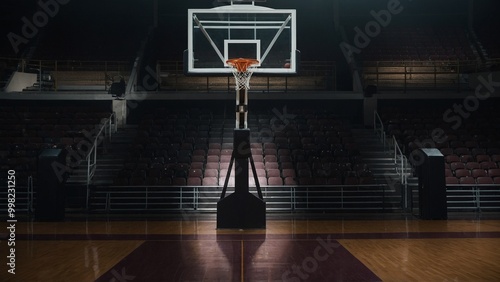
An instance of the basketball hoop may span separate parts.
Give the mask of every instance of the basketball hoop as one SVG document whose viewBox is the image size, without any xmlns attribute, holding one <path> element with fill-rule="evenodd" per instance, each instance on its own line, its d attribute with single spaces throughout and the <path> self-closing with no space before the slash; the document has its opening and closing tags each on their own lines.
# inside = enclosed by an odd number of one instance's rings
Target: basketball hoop
<svg viewBox="0 0 500 282">
<path fill-rule="evenodd" d="M 236 84 L 236 90 L 249 89 L 249 82 L 252 75 L 255 69 L 259 63 L 259 61 L 255 59 L 241 58 L 235 59 L 230 59 L 225 62 L 232 68 L 233 74 L 235 78 Z"/>
</svg>

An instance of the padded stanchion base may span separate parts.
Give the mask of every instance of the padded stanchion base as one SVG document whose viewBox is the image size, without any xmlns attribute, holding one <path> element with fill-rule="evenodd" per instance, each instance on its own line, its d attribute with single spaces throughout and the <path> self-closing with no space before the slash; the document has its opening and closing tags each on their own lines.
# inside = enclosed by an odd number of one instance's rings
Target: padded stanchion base
<svg viewBox="0 0 500 282">
<path fill-rule="evenodd" d="M 266 228 L 266 207 L 265 202 L 254 195 L 249 193 L 234 193 L 220 200 L 217 204 L 217 229 L 261 229 Z"/>
</svg>

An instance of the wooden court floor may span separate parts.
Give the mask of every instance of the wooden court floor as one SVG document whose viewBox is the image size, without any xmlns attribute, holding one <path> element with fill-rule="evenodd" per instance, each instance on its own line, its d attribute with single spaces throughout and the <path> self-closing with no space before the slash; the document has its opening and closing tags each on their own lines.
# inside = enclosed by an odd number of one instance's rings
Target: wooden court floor
<svg viewBox="0 0 500 282">
<path fill-rule="evenodd" d="M 10 235 L 6 221 L 1 224 L 0 241 L 0 281 L 155 281 L 432 281 L 500 281 L 500 220 L 461 219 L 441 221 L 426 221 L 415 219 L 318 219 L 312 220 L 288 218 L 284 219 L 268 219 L 266 230 L 216 230 L 214 218 L 192 218 L 177 220 L 80 220 L 60 222 L 17 222 L 15 232 L 15 275 L 9 273 L 7 263 L 10 250 L 7 239 Z"/>
</svg>

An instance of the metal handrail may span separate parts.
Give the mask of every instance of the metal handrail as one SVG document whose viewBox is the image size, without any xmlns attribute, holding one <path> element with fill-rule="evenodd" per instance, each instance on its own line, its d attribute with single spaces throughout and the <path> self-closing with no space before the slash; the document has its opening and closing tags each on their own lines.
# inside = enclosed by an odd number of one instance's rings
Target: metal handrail
<svg viewBox="0 0 500 282">
<path fill-rule="evenodd" d="M 130 62 L 126 61 L 100 61 L 96 60 L 92 61 L 76 60 L 60 60 L 10 59 L 17 60 L 17 70 L 23 72 L 31 72 L 36 70 L 38 74 L 46 73 L 50 73 L 53 90 L 57 91 L 63 89 L 60 85 L 65 86 L 71 85 L 96 87 L 100 90 L 108 90 L 109 85 L 113 82 L 113 76 L 119 75 L 126 78 L 130 69 Z M 80 72 L 84 72 L 86 74 L 83 77 Z M 5 61 L 5 58 L 0 58 L 0 61 Z"/>
<path fill-rule="evenodd" d="M 406 174 L 405 172 L 407 168 L 406 165 L 406 156 L 405 156 L 400 148 L 395 136 L 392 136 L 392 140 L 394 148 L 394 161 L 397 166 L 398 164 L 398 159 L 399 161 L 399 167 L 401 172 L 400 175 L 401 179 L 400 179 L 402 184 L 404 185 L 407 183 L 407 179 Z"/>
<path fill-rule="evenodd" d="M 97 149 L 101 142 L 101 135 L 104 140 L 107 136 L 109 140 L 111 140 L 112 134 L 116 133 L 117 129 L 116 124 L 116 114 L 113 112 L 104 122 L 101 127 L 99 131 L 95 137 L 91 149 L 86 157 L 87 165 L 87 172 L 86 187 L 87 191 L 86 202 L 87 209 L 89 204 L 90 190 L 90 184 L 92 179 L 95 174 L 96 169 L 97 165 Z M 115 126 L 113 126 L 113 121 L 114 123 Z"/>
<path fill-rule="evenodd" d="M 450 89 L 455 89 L 460 92 L 462 83 L 461 75 L 470 72 L 478 72 L 482 63 L 475 61 L 447 60 L 441 61 L 418 61 L 403 60 L 401 61 L 364 61 L 362 66 L 364 79 L 379 86 L 379 90 L 384 87 L 396 89 L 402 88 L 405 93 L 407 89 L 418 89 L 422 87 L 432 89 L 440 89 L 444 87 Z M 448 75 L 452 77 L 446 78 L 442 75 Z"/>
<path fill-rule="evenodd" d="M 386 137 L 384 125 L 381 118 L 376 110 L 374 112 L 374 132 L 380 134 L 381 142 L 383 143 L 384 149 L 386 146 Z M 380 127 L 378 128 L 377 126 L 379 123 Z"/>
<path fill-rule="evenodd" d="M 129 204 L 135 206 L 140 206 L 141 209 L 154 208 L 149 205 L 149 199 L 153 199 L 152 195 L 169 195 L 172 193 L 179 193 L 169 198 L 175 201 L 167 203 L 170 207 L 166 209 L 185 210 L 184 205 L 188 204 L 194 210 L 204 210 L 207 208 L 200 208 L 200 199 L 210 199 L 214 200 L 208 204 L 216 203 L 220 193 L 221 185 L 213 186 L 205 186 L 201 185 L 189 186 L 143 185 L 138 186 L 122 185 L 100 186 L 97 192 L 103 196 L 96 195 L 97 199 L 102 199 L 106 202 L 101 202 L 104 206 L 104 211 L 112 211 L 112 199 L 116 199 L 121 200 L 118 205 Z M 348 193 L 360 193 L 359 188 L 367 187 L 375 189 L 380 192 L 380 199 L 383 203 L 386 198 L 387 189 L 387 184 L 361 184 L 359 185 L 262 185 L 261 187 L 266 195 L 264 200 L 270 204 L 280 204 L 284 206 L 288 205 L 287 209 L 282 207 L 277 209 L 284 210 L 297 210 L 297 204 L 296 200 L 300 198 L 295 193 L 307 193 L 306 201 L 320 199 L 317 193 L 343 193 L 338 202 L 342 207 L 346 204 L 352 204 L 349 200 L 354 197 Z M 124 203 L 123 199 L 130 199 L 131 203 Z M 280 201 L 276 202 L 275 199 L 286 199 L 286 202 Z M 212 189 L 202 191 L 202 188 L 207 189 Z M 257 192 L 252 190 L 252 194 Z M 366 189 L 362 191 L 370 191 Z"/>
<path fill-rule="evenodd" d="M 446 184 L 446 187 L 500 187 L 500 184 Z"/>
<path fill-rule="evenodd" d="M 310 61 L 301 61 L 299 73 L 293 76 L 274 74 L 260 74 L 254 77 L 252 88 L 269 92 L 295 90 L 302 91 L 319 90 L 317 91 L 332 90 L 336 90 L 336 86 L 337 82 L 336 78 L 337 68 L 335 61 L 318 62 Z M 184 66 L 183 62 L 175 61 L 158 61 L 157 66 L 156 73 L 159 78 L 160 84 L 164 86 L 161 90 L 166 91 L 170 90 L 175 91 L 212 91 L 216 90 L 221 91 L 233 89 L 233 81 L 230 77 L 230 74 L 221 74 L 213 73 L 211 74 L 197 75 L 194 81 L 191 77 L 187 82 L 185 79 Z"/>
<path fill-rule="evenodd" d="M 404 189 L 407 196 L 409 192 L 408 189 L 408 175 L 407 171 L 409 167 L 408 165 L 407 158 L 404 154 L 399 145 L 394 135 L 393 134 L 390 140 L 392 144 L 389 145 L 394 147 L 393 148 L 394 163 L 396 166 L 396 172 L 399 176 L 401 185 L 403 185 L 403 189 Z M 376 134 L 380 134 L 380 139 L 383 144 L 384 148 L 386 148 L 387 141 L 387 137 L 385 131 L 384 124 L 380 116 L 377 111 L 374 111 L 374 131 Z M 408 207 L 408 197 L 404 197 L 405 207 Z"/>
<path fill-rule="evenodd" d="M 452 197 L 461 197 L 453 195 L 453 193 L 463 194 L 463 193 L 468 191 L 463 188 L 471 188 L 470 192 L 472 192 L 472 201 L 458 201 L 464 203 L 469 202 L 475 205 L 472 207 L 453 207 L 456 209 L 473 208 L 479 211 L 483 208 L 494 209 L 500 209 L 500 184 L 446 184 L 447 196 Z M 497 205 L 495 206 L 482 206 L 481 203 L 485 204 L 489 201 L 483 202 L 481 201 L 481 197 L 487 197 L 495 199 L 493 202 Z M 481 194 L 481 188 L 492 188 L 490 187 L 499 188 L 493 190 L 489 189 L 487 190 L 483 190 L 483 194 Z M 492 192 L 497 194 L 493 196 L 487 194 Z M 456 201 L 451 201 L 447 200 L 448 203 L 456 203 Z"/>
<path fill-rule="evenodd" d="M 411 191 L 407 184 L 408 184 L 408 175 L 407 171 L 409 168 L 406 156 L 403 153 L 397 141 L 395 136 L 393 135 L 391 139 L 392 145 L 394 149 L 393 152 L 394 159 L 394 163 L 396 167 L 396 172 L 399 176 L 403 191 L 405 196 L 403 196 L 404 200 L 404 207 L 408 209 L 409 203 L 409 198 L 405 195 L 411 195 Z"/>
<path fill-rule="evenodd" d="M 32 175 L 31 177 L 30 175 L 28 178 L 28 213 L 34 212 L 33 211 L 34 191 L 33 179 Z"/>
<path fill-rule="evenodd" d="M 260 185 L 260 187 L 267 188 L 334 188 L 355 187 L 381 187 L 388 186 L 385 184 L 354 184 L 352 185 Z M 138 188 L 148 188 L 152 187 L 159 188 L 202 188 L 200 187 L 207 188 L 222 188 L 224 185 L 213 185 L 209 186 L 203 185 L 109 185 L 108 188 L 131 188 L 129 187 Z M 248 188 L 255 188 L 255 186 L 251 186 Z M 233 188 L 233 186 L 229 186 L 228 188 Z"/>
</svg>

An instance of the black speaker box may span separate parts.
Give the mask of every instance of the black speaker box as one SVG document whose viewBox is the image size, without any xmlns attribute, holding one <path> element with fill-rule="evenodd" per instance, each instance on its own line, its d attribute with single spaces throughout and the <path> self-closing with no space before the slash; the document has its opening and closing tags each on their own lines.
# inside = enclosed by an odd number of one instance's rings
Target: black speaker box
<svg viewBox="0 0 500 282">
<path fill-rule="evenodd" d="M 432 148 L 421 149 L 422 160 L 421 165 L 417 166 L 417 171 L 419 182 L 419 211 L 421 219 L 447 219 L 446 181 L 445 180 L 444 161 L 444 157 L 438 149 Z"/>
<path fill-rule="evenodd" d="M 35 220 L 50 221 L 59 221 L 64 219 L 65 215 L 65 182 L 67 177 L 66 173 L 61 172 L 61 167 L 65 165 L 65 156 L 62 149 L 45 149 L 40 154 L 38 160 L 38 175 L 34 187 L 36 193 L 35 216 Z M 57 161 L 59 164 L 55 165 Z"/>
</svg>

